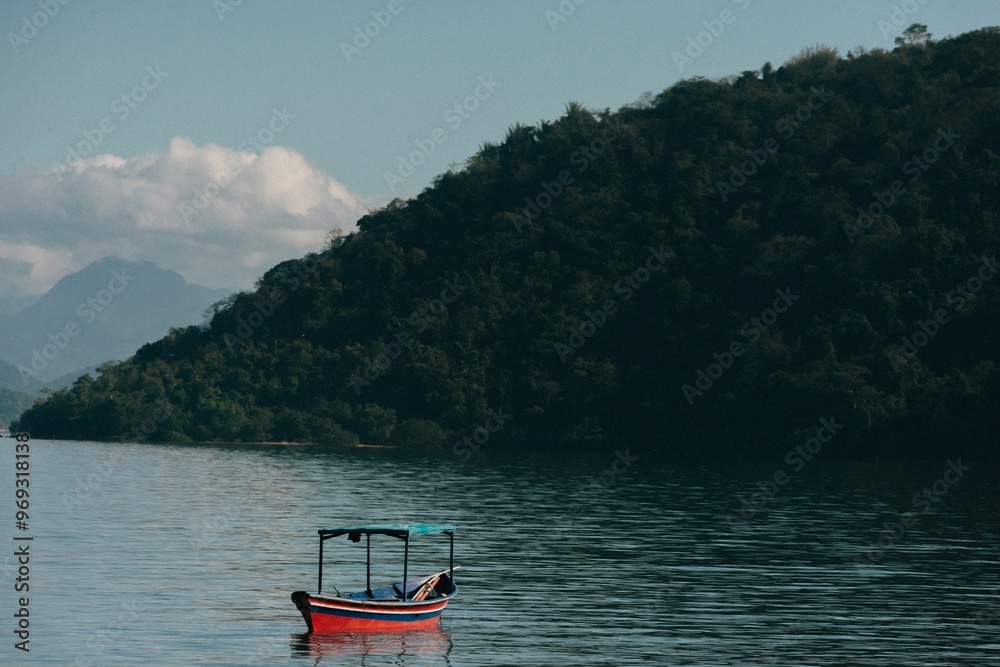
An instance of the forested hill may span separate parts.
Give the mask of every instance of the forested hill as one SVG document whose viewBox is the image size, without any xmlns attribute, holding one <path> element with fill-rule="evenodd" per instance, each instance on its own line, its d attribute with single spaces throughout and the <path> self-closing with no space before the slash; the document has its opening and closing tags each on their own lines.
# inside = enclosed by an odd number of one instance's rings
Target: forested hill
<svg viewBox="0 0 1000 667">
<path fill-rule="evenodd" d="M 769 64 L 722 81 L 688 80 L 616 112 L 592 112 L 572 103 L 557 121 L 512 127 L 501 144 L 485 144 L 460 171 L 442 174 L 425 192 L 363 217 L 355 234 L 332 239 L 325 251 L 276 266 L 260 279 L 256 290 L 217 304 L 205 326 L 178 329 L 125 362 L 106 365 L 98 381 L 85 377 L 24 413 L 18 426 L 40 437 L 168 441 L 209 440 L 358 442 L 453 450 L 466 458 L 474 447 L 617 447 L 708 455 L 718 452 L 781 454 L 819 434 L 825 455 L 948 455 L 995 448 L 1000 422 L 1000 280 L 995 260 L 1000 233 L 1000 29 L 990 28 L 954 38 L 844 57 L 818 47 L 776 69 Z"/>
</svg>

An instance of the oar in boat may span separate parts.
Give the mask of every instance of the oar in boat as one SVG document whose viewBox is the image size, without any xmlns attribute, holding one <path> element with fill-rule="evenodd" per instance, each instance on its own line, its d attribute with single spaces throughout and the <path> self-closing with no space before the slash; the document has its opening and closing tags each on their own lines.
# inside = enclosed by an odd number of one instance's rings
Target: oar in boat
<svg viewBox="0 0 1000 667">
<path fill-rule="evenodd" d="M 420 586 L 416 589 L 411 597 L 412 601 L 421 601 L 426 598 L 437 584 L 442 575 L 461 568 L 460 565 L 428 576 Z"/>
</svg>

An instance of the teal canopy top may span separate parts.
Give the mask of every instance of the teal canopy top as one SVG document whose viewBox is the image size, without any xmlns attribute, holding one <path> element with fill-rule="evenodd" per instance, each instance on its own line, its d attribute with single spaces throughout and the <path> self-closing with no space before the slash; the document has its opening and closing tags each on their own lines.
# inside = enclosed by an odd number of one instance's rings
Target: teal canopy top
<svg viewBox="0 0 1000 667">
<path fill-rule="evenodd" d="M 320 536 L 323 540 L 346 534 L 351 535 L 353 540 L 353 535 L 368 535 L 383 534 L 398 538 L 405 539 L 422 535 L 431 535 L 444 533 L 453 535 L 456 529 L 454 525 L 422 524 L 376 524 L 342 527 L 318 530 Z"/>
</svg>

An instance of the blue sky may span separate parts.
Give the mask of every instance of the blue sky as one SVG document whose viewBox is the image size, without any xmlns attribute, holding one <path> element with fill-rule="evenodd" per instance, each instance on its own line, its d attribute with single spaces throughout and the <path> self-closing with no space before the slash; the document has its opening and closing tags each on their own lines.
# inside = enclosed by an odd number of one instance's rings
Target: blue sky
<svg viewBox="0 0 1000 667">
<path fill-rule="evenodd" d="M 58 278 L 108 253 L 150 260 L 209 287 L 244 288 L 274 262 L 309 251 L 334 225 L 348 230 L 359 214 L 399 196 L 413 196 L 450 165 L 460 164 L 485 141 L 500 141 L 510 125 L 557 118 L 570 100 L 594 109 L 616 109 L 691 76 L 718 77 L 785 61 L 818 42 L 845 52 L 857 46 L 891 48 L 902 26 L 925 22 L 936 39 L 1000 23 L 1000 5 L 986 0 L 822 1 L 743 0 L 626 2 L 556 0 L 484 2 L 191 0 L 182 2 L 5 0 L 0 6 L 0 200 L 0 280 L 0 299 L 28 299 L 50 287 Z M 435 149 L 410 175 L 390 183 L 385 174 L 429 140 Z M 674 57 L 712 26 L 716 31 L 699 55 L 679 69 Z M 54 165 L 67 162 L 67 147 L 86 146 L 97 143 L 84 159 L 52 182 Z M 221 177 L 226 164 L 244 165 Z"/>
</svg>

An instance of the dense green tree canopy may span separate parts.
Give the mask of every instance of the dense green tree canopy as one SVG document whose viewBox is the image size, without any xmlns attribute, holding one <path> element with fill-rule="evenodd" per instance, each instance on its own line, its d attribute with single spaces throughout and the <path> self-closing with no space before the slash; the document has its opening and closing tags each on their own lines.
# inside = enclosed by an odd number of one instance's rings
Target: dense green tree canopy
<svg viewBox="0 0 1000 667">
<path fill-rule="evenodd" d="M 444 173 L 420 195 L 364 216 L 356 233 L 331 239 L 325 251 L 269 269 L 252 292 L 236 294 L 213 308 L 205 325 L 177 331 L 29 409 L 18 424 L 38 437 L 170 440 L 299 440 L 444 448 L 470 436 L 494 446 L 571 446 L 634 443 L 671 452 L 781 452 L 813 434 L 822 418 L 837 420 L 838 451 L 855 455 L 951 453 L 996 442 L 1000 396 L 1000 285 L 994 258 L 1000 236 L 1000 131 L 1000 31 L 992 28 L 941 41 L 928 41 L 916 30 L 911 44 L 842 58 L 820 47 L 788 63 L 716 82 L 692 78 L 616 112 L 594 112 L 572 103 L 558 121 L 511 127 L 502 143 L 484 145 L 461 170 Z"/>
</svg>

